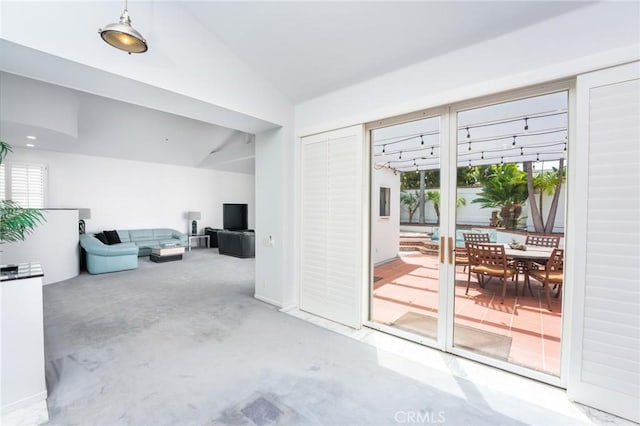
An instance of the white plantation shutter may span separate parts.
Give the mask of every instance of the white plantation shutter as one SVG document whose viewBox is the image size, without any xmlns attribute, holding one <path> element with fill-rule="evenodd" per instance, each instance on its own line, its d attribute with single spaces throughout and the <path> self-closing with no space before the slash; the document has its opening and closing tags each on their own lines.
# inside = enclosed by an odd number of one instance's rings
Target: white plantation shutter
<svg viewBox="0 0 640 426">
<path fill-rule="evenodd" d="M 0 194 L 3 199 L 9 199 L 17 203 L 22 207 L 27 208 L 44 208 L 46 195 L 46 182 L 47 170 L 46 166 L 39 164 L 30 164 L 9 163 L 0 165 Z"/>
<path fill-rule="evenodd" d="M 5 200 L 6 198 L 6 188 L 5 169 L 6 169 L 4 164 L 0 164 L 0 200 Z"/>
<path fill-rule="evenodd" d="M 300 309 L 352 327 L 359 327 L 361 320 L 362 288 L 362 211 L 363 130 L 360 125 L 349 128 L 302 138 L 302 219 L 300 270 Z"/>
<path fill-rule="evenodd" d="M 640 421 L 640 62 L 578 77 L 577 93 L 578 99 L 578 142 L 577 178 L 583 183 L 577 189 L 576 211 L 583 211 L 576 232 L 576 263 L 574 309 L 571 342 L 570 371 L 567 390 L 572 399 L 635 421 Z"/>
</svg>

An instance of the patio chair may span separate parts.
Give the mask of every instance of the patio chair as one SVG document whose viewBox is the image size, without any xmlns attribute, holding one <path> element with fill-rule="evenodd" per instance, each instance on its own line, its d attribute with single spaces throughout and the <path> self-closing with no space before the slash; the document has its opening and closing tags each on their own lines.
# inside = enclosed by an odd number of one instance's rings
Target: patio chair
<svg viewBox="0 0 640 426">
<path fill-rule="evenodd" d="M 463 238 L 465 242 L 486 243 L 490 243 L 489 233 L 463 233 Z"/>
<path fill-rule="evenodd" d="M 560 237 L 554 236 L 531 235 L 527 235 L 525 242 L 525 245 L 530 246 L 558 248 L 560 241 Z M 538 269 L 537 266 L 540 265 L 544 266 L 546 264 L 546 260 L 544 261 L 539 261 L 531 262 L 530 266 L 534 269 Z M 522 267 L 525 265 L 519 265 Z"/>
<path fill-rule="evenodd" d="M 462 233 L 464 242 L 490 243 L 489 234 L 485 233 Z M 463 254 L 456 253 L 455 260 L 456 266 L 464 266 L 463 271 L 464 272 L 469 264 L 469 256 L 465 246 L 465 250 Z"/>
<path fill-rule="evenodd" d="M 524 245 L 531 246 L 559 248 L 560 238 L 561 237 L 551 236 L 531 235 L 527 235 Z"/>
<path fill-rule="evenodd" d="M 466 242 L 466 246 L 470 265 L 468 272 L 467 288 L 465 294 L 468 294 L 470 283 L 471 272 L 477 274 L 478 282 L 480 287 L 484 288 L 484 281 L 485 277 L 493 277 L 500 278 L 502 282 L 502 289 L 501 304 L 504 303 L 504 298 L 506 293 L 507 279 L 515 277 L 516 294 L 517 294 L 518 278 L 518 269 L 512 266 L 508 265 L 503 245 Z"/>
<path fill-rule="evenodd" d="M 550 288 L 551 284 L 557 285 L 558 289 L 555 297 L 557 298 L 562 290 L 563 278 L 563 257 L 564 251 L 563 249 L 555 248 L 552 253 L 544 269 L 534 269 L 527 271 L 527 280 L 533 278 L 541 282 L 545 291 L 549 311 L 551 311 Z"/>
</svg>

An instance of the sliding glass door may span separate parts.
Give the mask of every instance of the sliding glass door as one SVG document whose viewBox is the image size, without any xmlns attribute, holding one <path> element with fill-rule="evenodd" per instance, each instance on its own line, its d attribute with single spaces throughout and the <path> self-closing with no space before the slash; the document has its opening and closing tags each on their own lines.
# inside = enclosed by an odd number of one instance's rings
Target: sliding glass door
<svg viewBox="0 0 640 426">
<path fill-rule="evenodd" d="M 439 114 L 422 118 L 405 117 L 400 122 L 370 130 L 371 152 L 371 185 L 372 195 L 371 228 L 371 245 L 372 277 L 370 299 L 370 321 L 384 329 L 438 346 L 439 325 L 444 329 L 439 316 L 441 299 L 439 292 L 442 277 L 441 244 L 440 190 L 442 155 L 442 118 Z"/>
<path fill-rule="evenodd" d="M 372 327 L 502 368 L 559 384 L 563 296 L 562 292 L 566 172 L 566 158 L 569 142 L 569 93 L 567 85 L 559 85 L 461 104 L 368 124 L 371 159 L 371 257 L 369 323 Z M 468 256 L 466 241 L 474 242 L 505 257 L 501 272 L 478 274 L 477 258 Z M 559 262 L 553 282 L 545 279 L 544 272 L 553 257 Z"/>
<path fill-rule="evenodd" d="M 499 257 L 500 253 L 505 257 L 504 266 L 498 261 L 489 266 L 495 269 L 479 275 L 469 273 L 469 259 L 465 252 L 455 270 L 453 348 L 556 376 L 560 373 L 562 301 L 561 286 L 562 276 L 555 271 L 550 274 L 556 279 L 550 285 L 539 280 L 554 248 L 564 249 L 566 160 L 568 140 L 568 90 L 471 108 L 461 108 L 452 113 L 456 128 L 456 247 L 463 253 L 465 241 L 481 241 L 501 247 L 490 255 Z"/>
</svg>

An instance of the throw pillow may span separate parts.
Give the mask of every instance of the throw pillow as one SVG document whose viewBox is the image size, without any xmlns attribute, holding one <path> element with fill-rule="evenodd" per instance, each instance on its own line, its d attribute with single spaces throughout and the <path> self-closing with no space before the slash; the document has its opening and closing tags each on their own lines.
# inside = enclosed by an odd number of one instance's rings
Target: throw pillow
<svg viewBox="0 0 640 426">
<path fill-rule="evenodd" d="M 109 244 L 107 239 L 104 233 L 98 233 L 93 236 L 96 238 L 104 244 Z"/>
<path fill-rule="evenodd" d="M 121 241 L 116 231 L 112 230 L 113 231 L 103 231 L 105 235 L 109 245 L 118 244 L 116 243 L 121 243 Z"/>
</svg>

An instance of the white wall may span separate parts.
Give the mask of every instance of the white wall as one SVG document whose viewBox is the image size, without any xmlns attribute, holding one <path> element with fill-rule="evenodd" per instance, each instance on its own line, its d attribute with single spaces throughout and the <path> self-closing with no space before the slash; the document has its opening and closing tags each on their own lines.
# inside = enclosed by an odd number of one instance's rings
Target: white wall
<svg viewBox="0 0 640 426">
<path fill-rule="evenodd" d="M 240 174 L 193 168 L 71 154 L 16 149 L 8 158 L 12 161 L 29 161 L 48 165 L 48 184 L 49 190 L 48 207 L 57 208 L 81 207 L 91 209 L 92 218 L 85 221 L 87 232 L 101 231 L 107 229 L 121 229 L 165 227 L 187 232 L 190 226 L 184 215 L 188 211 L 200 211 L 203 219 L 197 223 L 199 231 L 205 227 L 222 228 L 222 203 L 247 203 L 249 207 L 249 226 L 254 227 L 255 221 L 254 184 L 252 175 Z"/>
<path fill-rule="evenodd" d="M 290 148 L 292 139 L 291 125 L 282 128 L 261 133 L 256 135 L 255 187 L 256 203 L 261 209 L 256 221 L 256 276 L 255 297 L 266 302 L 285 308 L 297 305 L 297 295 L 294 283 L 294 271 L 297 255 L 293 242 L 297 226 L 293 213 L 294 191 L 293 163 L 295 150 Z M 267 241 L 273 241 L 271 246 Z"/>
<path fill-rule="evenodd" d="M 400 212 L 400 175 L 386 168 L 372 170 L 372 189 L 371 204 L 372 208 L 371 229 L 372 253 L 372 263 L 377 264 L 395 258 L 399 250 Z M 380 187 L 387 187 L 391 189 L 390 217 L 379 217 Z"/>
<path fill-rule="evenodd" d="M 41 263 L 44 273 L 43 284 L 49 284 L 72 278 L 78 275 L 80 263 L 79 259 L 78 210 L 44 210 L 45 222 L 38 225 L 31 234 L 27 235 L 24 241 L 5 243 L 1 244 L 2 258 L 0 263 L 7 264 L 37 262 Z"/>
</svg>

